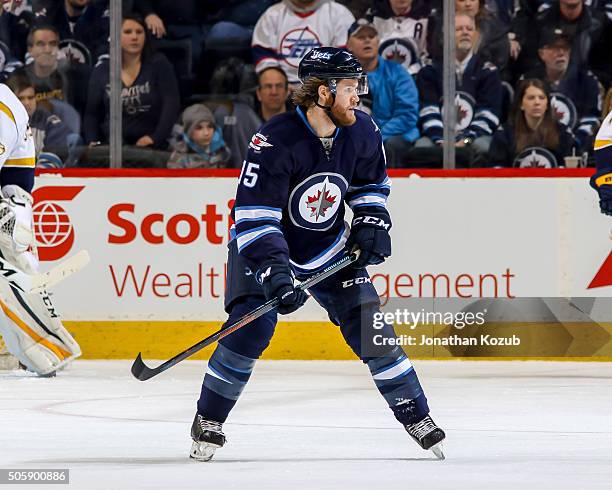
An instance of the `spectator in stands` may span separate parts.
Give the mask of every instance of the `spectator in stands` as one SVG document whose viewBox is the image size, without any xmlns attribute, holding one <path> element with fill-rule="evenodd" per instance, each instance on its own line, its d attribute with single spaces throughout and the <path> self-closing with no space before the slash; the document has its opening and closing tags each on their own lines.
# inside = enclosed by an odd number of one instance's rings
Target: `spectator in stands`
<svg viewBox="0 0 612 490">
<path fill-rule="evenodd" d="M 48 25 L 36 25 L 30 32 L 27 38 L 28 52 L 33 61 L 14 72 L 26 75 L 35 88 L 37 100 L 55 99 L 65 101 L 74 107 L 78 112 L 83 113 L 86 105 L 86 91 L 89 69 L 81 65 L 70 65 L 65 59 L 59 60 L 59 34 L 55 27 Z"/>
<path fill-rule="evenodd" d="M 34 140 L 38 166 L 64 167 L 64 160 L 69 165 L 74 163 L 73 151 L 80 139 L 78 133 L 74 133 L 57 115 L 51 112 L 51 105 L 49 100 L 43 100 L 37 103 L 34 87 L 24 74 L 13 74 L 7 79 L 6 83 L 19 99 L 25 107 L 29 117 L 29 122 Z"/>
<path fill-rule="evenodd" d="M 572 39 L 572 53 L 571 62 L 586 67 L 588 64 L 593 46 L 599 43 L 604 31 L 605 23 L 605 16 L 600 10 L 593 11 L 585 5 L 584 0 L 559 0 L 548 8 L 544 8 L 532 19 L 528 16 L 518 15 L 514 27 L 514 31 L 520 50 L 519 66 L 521 73 L 525 73 L 537 67 L 539 63 L 538 50 L 540 43 L 540 37 L 546 29 L 560 29 Z"/>
<path fill-rule="evenodd" d="M 401 167 L 406 160 L 409 151 L 419 136 L 417 125 L 418 117 L 418 93 L 412 77 L 401 65 L 387 60 L 378 54 L 379 42 L 377 29 L 367 19 L 360 19 L 351 25 L 348 32 L 348 48 L 358 59 L 367 74 L 371 100 L 371 115 L 380 129 L 384 144 L 387 160 L 387 166 L 392 167 Z"/>
<path fill-rule="evenodd" d="M 181 124 L 176 128 L 175 137 L 171 144 L 174 150 L 168 162 L 168 168 L 214 168 L 225 167 L 229 159 L 230 152 L 223 139 L 221 131 L 217 126 L 213 114 L 205 104 L 195 104 L 185 109 L 181 117 Z"/>
<path fill-rule="evenodd" d="M 60 52 L 71 62 L 84 63 L 90 66 L 97 64 L 100 60 L 108 57 L 109 19 L 109 13 L 108 0 L 96 2 L 89 0 L 42 0 L 34 9 L 37 23 L 44 25 L 52 25 L 56 27 L 60 36 Z"/>
<path fill-rule="evenodd" d="M 418 4 L 412 0 L 375 0 L 371 11 L 372 21 L 379 35 L 379 53 L 383 58 L 401 64 L 410 74 L 415 75 L 421 68 L 425 59 L 430 54 L 428 50 L 428 39 L 432 21 L 437 12 L 429 8 L 417 8 Z"/>
<path fill-rule="evenodd" d="M 456 78 L 457 131 L 455 147 L 469 149 L 472 154 L 471 160 L 476 161 L 486 156 L 493 133 L 499 124 L 502 95 L 502 86 L 498 70 L 494 65 L 482 59 L 479 54 L 473 52 L 478 34 L 474 18 L 466 14 L 458 13 L 455 18 L 456 60 L 455 64 Z M 441 61 L 437 61 L 421 70 L 418 77 L 418 85 L 420 100 L 420 124 L 423 136 L 416 144 L 419 148 L 442 144 L 443 132 L 441 102 L 443 95 L 443 66 Z"/>
<path fill-rule="evenodd" d="M 21 61 L 24 59 L 26 52 L 26 39 L 31 26 L 34 20 L 34 16 L 29 2 L 10 2 L 0 1 L 0 73 L 8 71 L 0 79 L 6 77 L 16 68 L 22 65 Z"/>
<path fill-rule="evenodd" d="M 511 116 L 508 122 L 502 126 L 496 131 L 491 144 L 490 153 L 488 164 L 492 166 L 511 166 L 523 168 L 550 168 L 564 165 L 564 158 L 572 155 L 573 151 L 574 141 L 571 131 L 554 117 L 551 102 L 550 94 L 544 81 L 536 79 L 528 79 L 520 82 L 518 88 Z"/>
<path fill-rule="evenodd" d="M 252 42 L 252 49 L 257 73 L 270 66 L 281 66 L 287 75 L 290 84 L 298 83 L 297 70 L 298 64 L 302 57 L 312 49 L 322 46 L 333 46 L 342 47 L 346 45 L 346 32 L 355 19 L 348 9 L 332 0 L 328 1 L 314 0 L 283 0 L 283 2 L 270 6 L 259 19 L 255 27 Z"/>
<path fill-rule="evenodd" d="M 121 35 L 122 57 L 121 77 L 123 84 L 122 94 L 123 106 L 123 143 L 141 148 L 162 149 L 167 148 L 169 137 L 179 109 L 179 99 L 177 81 L 172 67 L 167 59 L 161 53 L 153 53 L 146 32 L 146 26 L 143 19 L 135 14 L 128 14 L 123 18 Z M 109 68 L 107 60 L 93 70 L 91 79 L 87 108 L 84 120 L 84 130 L 87 143 L 108 143 L 109 139 Z"/>
<path fill-rule="evenodd" d="M 197 0 L 134 0 L 134 11 L 141 14 L 151 34 L 157 39 L 179 40 L 186 39 L 190 41 L 192 61 L 195 65 L 199 60 L 201 55 L 206 33 L 204 27 L 206 21 L 209 14 L 214 13 L 225 3 L 219 0 L 202 2 Z"/>
<path fill-rule="evenodd" d="M 262 71 L 258 74 L 258 86 L 256 92 L 257 99 L 259 102 L 259 109 L 258 114 L 264 123 L 274 116 L 286 112 L 287 108 L 287 100 L 289 93 L 287 76 L 280 67 L 272 66 Z"/>
<path fill-rule="evenodd" d="M 543 65 L 527 74 L 521 78 L 537 78 L 545 81 L 551 89 L 551 104 L 553 114 L 574 132 L 579 153 L 592 150 L 593 139 L 599 125 L 600 105 L 600 91 L 598 79 L 588 70 L 576 64 L 570 64 L 570 59 L 572 46 L 571 39 L 559 28 L 548 28 L 540 35 L 540 46 L 538 53 Z"/>
<path fill-rule="evenodd" d="M 246 155 L 251 139 L 263 121 L 252 108 L 251 98 L 247 92 L 249 86 L 255 86 L 256 82 L 251 84 L 248 80 L 248 66 L 241 59 L 232 57 L 216 67 L 210 82 L 212 100 L 207 100 L 207 106 L 213 111 L 218 127 L 222 128 L 223 137 L 231 152 L 230 160 L 227 165 L 232 168 L 240 168 Z"/>
<path fill-rule="evenodd" d="M 465 13 L 475 18 L 479 34 L 475 50 L 484 60 L 493 63 L 498 69 L 500 73 L 504 73 L 508 65 L 510 52 L 510 45 L 508 35 L 508 27 L 486 8 L 484 0 L 455 0 L 456 11 L 460 13 Z"/>
</svg>

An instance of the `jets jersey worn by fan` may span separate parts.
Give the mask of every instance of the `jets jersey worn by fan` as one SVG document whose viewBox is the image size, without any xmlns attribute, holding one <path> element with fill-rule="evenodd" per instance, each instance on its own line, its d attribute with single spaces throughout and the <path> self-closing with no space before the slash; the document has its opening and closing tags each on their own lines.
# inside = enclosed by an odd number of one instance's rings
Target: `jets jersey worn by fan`
<svg viewBox="0 0 612 490">
<path fill-rule="evenodd" d="M 348 204 L 356 215 L 366 213 L 390 223 L 386 203 L 390 188 L 380 130 L 366 113 L 356 110 L 356 123 L 351 126 L 338 128 L 332 138 L 319 138 L 308 123 L 304 109 L 299 109 L 274 117 L 260 128 L 259 132 L 253 136 L 241 174 L 233 213 L 238 250 L 256 272 L 264 262 L 290 263 L 297 275 L 307 275 L 323 268 L 343 255 L 350 228 L 344 220 L 344 201 Z"/>
<path fill-rule="evenodd" d="M 306 12 L 295 11 L 296 7 L 286 0 L 268 8 L 258 20 L 253 33 L 252 48 L 257 74 L 271 66 L 276 66 L 280 65 L 287 75 L 289 83 L 295 83 L 299 81 L 297 75 L 298 65 L 303 56 L 312 49 L 323 46 L 331 46 L 342 47 L 346 45 L 348 29 L 355 19 L 349 10 L 344 6 L 333 1 L 321 1 L 313 10 Z"/>
<path fill-rule="evenodd" d="M 28 192 L 32 190 L 34 179 L 35 157 L 35 149 L 31 131 L 28 124 L 28 115 L 24 107 L 19 100 L 6 85 L 0 83 L 0 184 L 4 186 L 10 184 L 18 185 Z"/>
</svg>

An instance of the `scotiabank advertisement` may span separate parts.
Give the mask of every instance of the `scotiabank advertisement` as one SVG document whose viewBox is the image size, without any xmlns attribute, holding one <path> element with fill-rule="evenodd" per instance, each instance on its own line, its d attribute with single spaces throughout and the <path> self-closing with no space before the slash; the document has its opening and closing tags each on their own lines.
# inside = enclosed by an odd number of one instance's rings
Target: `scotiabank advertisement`
<svg viewBox="0 0 612 490">
<path fill-rule="evenodd" d="M 585 178 L 425 178 L 413 177 L 394 178 L 389 206 L 393 221 L 393 255 L 385 264 L 371 269 L 372 280 L 384 303 L 391 298 L 565 297 L 610 296 L 612 292 L 611 220 L 599 213 L 596 196 Z M 44 175 L 38 177 L 35 192 L 35 223 L 42 269 L 85 248 L 93 258 L 87 267 L 57 286 L 52 292 L 66 319 L 99 321 L 106 320 L 224 320 L 223 297 L 225 282 L 227 244 L 237 178 L 79 178 Z M 311 301 L 288 320 L 326 321 L 326 313 Z"/>
</svg>

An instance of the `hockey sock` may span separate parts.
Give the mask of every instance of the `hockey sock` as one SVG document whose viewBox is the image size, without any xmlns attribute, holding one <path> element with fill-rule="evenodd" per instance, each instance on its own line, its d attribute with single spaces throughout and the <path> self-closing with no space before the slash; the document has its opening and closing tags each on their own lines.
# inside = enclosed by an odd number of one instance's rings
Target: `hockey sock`
<svg viewBox="0 0 612 490">
<path fill-rule="evenodd" d="M 404 425 L 415 423 L 424 418 L 429 412 L 427 401 L 417 375 L 409 359 L 399 347 L 395 347 L 388 356 L 371 359 L 367 363 L 377 387 L 389 405 L 398 421 Z"/>
<path fill-rule="evenodd" d="M 205 419 L 224 422 L 238 399 L 250 377 L 256 360 L 236 353 L 219 343 L 208 363 L 208 368 L 203 383 L 197 410 Z"/>
</svg>

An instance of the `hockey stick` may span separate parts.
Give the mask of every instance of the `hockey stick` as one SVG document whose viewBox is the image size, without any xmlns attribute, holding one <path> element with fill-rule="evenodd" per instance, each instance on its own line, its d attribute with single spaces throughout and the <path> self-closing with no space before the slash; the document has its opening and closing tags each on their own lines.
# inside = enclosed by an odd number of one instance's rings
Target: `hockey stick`
<svg viewBox="0 0 612 490">
<path fill-rule="evenodd" d="M 9 283 L 13 287 L 26 294 L 35 293 L 51 287 L 57 284 L 67 277 L 88 265 L 90 258 L 88 253 L 85 249 L 81 251 L 52 268 L 46 272 L 34 275 L 27 274 L 0 256 L 0 273 Z"/>
<path fill-rule="evenodd" d="M 279 302 L 278 298 L 273 298 L 245 315 L 231 325 L 223 327 L 213 334 L 161 364 L 155 368 L 151 368 L 145 365 L 142 359 L 141 353 L 139 353 L 134 362 L 131 369 L 133 376 L 142 381 L 147 380 L 161 373 L 204 348 L 232 333 L 277 307 Z M 332 264 L 320 272 L 312 276 L 298 285 L 296 289 L 305 290 L 313 286 L 357 260 L 358 256 L 358 252 L 354 252 Z"/>
</svg>

